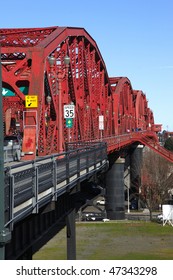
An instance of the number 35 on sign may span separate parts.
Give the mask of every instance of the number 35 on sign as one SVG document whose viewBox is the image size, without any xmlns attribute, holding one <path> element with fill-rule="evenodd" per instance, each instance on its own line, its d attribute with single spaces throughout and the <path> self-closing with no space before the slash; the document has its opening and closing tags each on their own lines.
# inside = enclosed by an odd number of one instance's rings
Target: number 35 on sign
<svg viewBox="0 0 173 280">
<path fill-rule="evenodd" d="M 75 118 L 75 105 L 64 105 L 64 116 L 65 120 L 67 118 Z"/>
</svg>

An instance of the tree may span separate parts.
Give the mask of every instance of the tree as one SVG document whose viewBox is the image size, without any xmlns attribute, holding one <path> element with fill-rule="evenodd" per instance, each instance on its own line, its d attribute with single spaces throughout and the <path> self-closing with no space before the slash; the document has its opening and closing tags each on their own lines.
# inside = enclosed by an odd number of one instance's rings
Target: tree
<svg viewBox="0 0 173 280">
<path fill-rule="evenodd" d="M 163 204 L 166 200 L 170 199 L 171 193 L 171 189 L 173 189 L 173 174 L 171 173 L 173 170 L 173 165 L 171 164 L 163 158 L 151 150 L 145 148 L 144 156 L 143 157 L 143 161 L 141 181 L 141 187 L 140 198 L 146 205 L 149 210 L 150 214 L 150 218 L 152 221 L 152 214 L 153 210 L 156 210 L 160 204 Z"/>
<path fill-rule="evenodd" d="M 168 137 L 170 138 L 167 138 L 164 145 L 165 149 L 170 150 L 168 151 L 173 151 L 173 137 Z"/>
</svg>

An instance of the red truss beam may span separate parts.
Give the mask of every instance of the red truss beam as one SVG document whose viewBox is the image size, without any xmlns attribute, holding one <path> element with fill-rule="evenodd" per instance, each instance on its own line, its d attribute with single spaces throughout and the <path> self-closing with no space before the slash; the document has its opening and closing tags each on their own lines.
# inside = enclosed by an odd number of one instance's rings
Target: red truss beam
<svg viewBox="0 0 173 280">
<path fill-rule="evenodd" d="M 109 78 L 105 64 L 97 45 L 93 38 L 82 28 L 60 27 L 46 27 L 48 28 L 0 29 L 0 35 L 2 39 L 2 55 L 3 103 L 5 130 L 5 134 L 9 134 L 20 133 L 23 138 L 23 150 L 25 154 L 33 152 L 33 159 L 36 154 L 36 149 L 39 156 L 64 151 L 66 142 L 73 141 L 91 141 L 120 135 L 138 130 L 153 131 L 159 130 L 159 126 L 155 127 L 153 113 L 149 108 L 146 98 L 142 91 L 137 91 L 133 90 L 129 79 L 124 77 Z M 66 104 L 71 104 L 75 105 L 75 116 L 72 129 L 67 128 L 65 120 L 63 116 L 63 109 Z M 104 130 L 99 130 L 99 116 L 103 116 L 104 122 Z M 70 57 L 69 65 L 65 59 Z M 27 100 L 31 101 L 30 107 Z M 35 100 L 32 104 L 32 97 Z M 38 103 L 36 102 L 36 96 L 38 99 Z"/>
</svg>

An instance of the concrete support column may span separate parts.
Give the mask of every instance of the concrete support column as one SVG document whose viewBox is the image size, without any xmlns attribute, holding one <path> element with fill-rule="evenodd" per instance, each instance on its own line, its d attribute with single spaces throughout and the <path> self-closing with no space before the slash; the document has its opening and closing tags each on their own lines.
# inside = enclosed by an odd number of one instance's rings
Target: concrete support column
<svg viewBox="0 0 173 280">
<path fill-rule="evenodd" d="M 142 159 L 143 145 L 139 145 L 135 148 L 134 148 L 130 155 L 130 169 L 131 187 L 131 193 L 139 193 L 139 188 L 141 184 L 141 175 Z"/>
<path fill-rule="evenodd" d="M 67 229 L 67 260 L 76 260 L 76 237 L 75 220 L 75 207 L 68 215 L 66 219 Z"/>
<path fill-rule="evenodd" d="M 124 194 L 124 166 L 125 160 L 122 158 L 118 158 L 112 166 L 112 168 L 107 172 L 106 177 L 106 204 L 105 206 L 107 214 L 107 218 L 111 220 L 118 220 L 125 219 Z"/>
<path fill-rule="evenodd" d="M 125 194 L 125 198 L 126 204 L 125 204 L 127 208 L 127 213 L 131 212 L 130 211 L 130 157 L 128 154 L 125 159 L 124 174 L 124 178 Z"/>
</svg>

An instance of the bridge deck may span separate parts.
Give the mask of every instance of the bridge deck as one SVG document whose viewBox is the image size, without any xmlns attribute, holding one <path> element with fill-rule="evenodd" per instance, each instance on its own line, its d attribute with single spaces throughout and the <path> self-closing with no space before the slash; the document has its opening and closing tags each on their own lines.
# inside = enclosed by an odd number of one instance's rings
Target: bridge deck
<svg viewBox="0 0 173 280">
<path fill-rule="evenodd" d="M 16 164 L 10 167 L 5 167 L 5 182 L 6 204 L 5 214 L 6 220 L 6 227 L 8 226 L 13 227 L 14 223 L 24 218 L 32 213 L 38 213 L 40 207 L 41 207 L 53 200 L 57 201 L 57 197 L 68 191 L 76 185 L 77 183 L 85 180 L 94 174 L 106 168 L 107 164 L 107 152 L 105 143 L 93 143 L 92 145 L 81 147 L 75 150 L 72 150 L 60 155 L 49 156 L 43 159 L 40 158 L 33 162 Z"/>
</svg>

